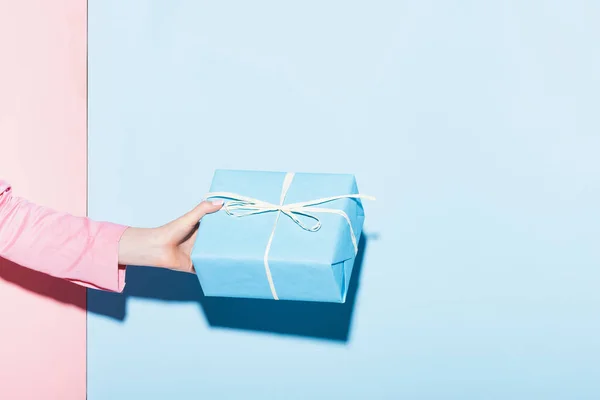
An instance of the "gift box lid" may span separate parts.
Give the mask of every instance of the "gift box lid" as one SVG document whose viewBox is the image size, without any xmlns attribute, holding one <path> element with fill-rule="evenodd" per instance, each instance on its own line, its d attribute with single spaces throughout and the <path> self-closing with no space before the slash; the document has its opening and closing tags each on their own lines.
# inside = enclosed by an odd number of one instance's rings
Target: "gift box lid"
<svg viewBox="0 0 600 400">
<path fill-rule="evenodd" d="M 278 221 L 269 255 L 269 259 L 283 259 L 331 264 L 342 262 L 355 256 L 355 248 L 351 239 L 350 229 L 346 219 L 336 214 L 314 213 L 321 223 L 319 231 L 311 232 L 303 229 L 287 216 L 281 215 Z M 262 257 L 276 218 L 276 212 L 270 212 L 242 217 L 233 217 L 223 211 L 204 217 L 199 230 L 195 252 L 236 259 Z M 228 192 L 242 195 L 275 204 L 279 204 L 286 172 L 276 172 L 225 170 L 217 170 L 214 175 L 210 192 Z M 359 194 L 355 177 L 349 174 L 295 173 L 283 204 L 289 204 L 340 195 Z M 314 206 L 344 211 L 349 218 L 357 241 L 362 229 L 364 213 L 360 199 L 349 199 L 345 198 Z M 313 220 L 299 215 L 300 220 L 307 225 L 313 225 Z"/>
</svg>

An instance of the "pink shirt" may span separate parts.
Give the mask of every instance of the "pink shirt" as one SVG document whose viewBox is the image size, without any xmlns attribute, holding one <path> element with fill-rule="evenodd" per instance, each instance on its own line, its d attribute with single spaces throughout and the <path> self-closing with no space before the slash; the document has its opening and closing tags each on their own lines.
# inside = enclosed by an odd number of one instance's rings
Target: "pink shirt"
<svg viewBox="0 0 600 400">
<path fill-rule="evenodd" d="M 85 286 L 109 291 L 122 292 L 125 282 L 125 266 L 118 266 L 118 249 L 120 238 L 127 227 L 107 222 L 97 222 L 84 217 L 78 217 L 33 204 L 24 199 L 14 196 L 8 183 L 0 180 L 0 257 L 25 267 Z"/>
</svg>

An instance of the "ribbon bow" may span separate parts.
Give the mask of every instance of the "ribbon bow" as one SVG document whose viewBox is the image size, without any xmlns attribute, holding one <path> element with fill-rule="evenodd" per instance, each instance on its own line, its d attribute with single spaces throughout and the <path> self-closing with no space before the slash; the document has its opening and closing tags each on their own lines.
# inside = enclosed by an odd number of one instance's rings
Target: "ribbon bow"
<svg viewBox="0 0 600 400">
<path fill-rule="evenodd" d="M 257 199 L 230 192 L 212 192 L 207 194 L 205 198 L 222 198 L 232 200 L 227 202 L 223 206 L 223 210 L 229 215 L 235 217 L 242 217 L 271 212 L 277 212 L 277 214 L 271 234 L 267 244 L 264 256 L 264 263 L 267 276 L 271 290 L 274 299 L 278 300 L 278 298 L 273 282 L 268 261 L 268 256 L 280 215 L 283 214 L 287 216 L 302 229 L 311 232 L 317 232 L 322 226 L 320 219 L 314 214 L 323 213 L 336 214 L 344 218 L 348 224 L 355 251 L 358 252 L 358 246 L 357 239 L 353 230 L 350 218 L 344 211 L 338 209 L 319 207 L 316 206 L 341 199 L 359 199 L 376 200 L 372 196 L 353 194 L 334 196 L 307 201 L 289 204 L 284 204 L 285 198 L 293 180 L 294 173 L 287 173 L 284 180 L 279 204 L 274 204 Z M 315 221 L 314 225 L 308 226 L 297 217 L 302 216 Z"/>
</svg>

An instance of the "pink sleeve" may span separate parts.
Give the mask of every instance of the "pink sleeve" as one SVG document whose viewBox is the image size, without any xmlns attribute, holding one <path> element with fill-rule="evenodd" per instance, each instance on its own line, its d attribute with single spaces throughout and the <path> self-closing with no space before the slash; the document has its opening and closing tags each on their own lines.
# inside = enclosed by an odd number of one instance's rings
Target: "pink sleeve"
<svg viewBox="0 0 600 400">
<path fill-rule="evenodd" d="M 35 270 L 85 286 L 109 291 L 122 292 L 125 282 L 125 266 L 118 266 L 118 249 L 120 238 L 127 227 L 105 222 L 97 222 L 84 217 L 78 217 L 33 204 L 24 199 L 13 196 L 10 187 L 6 182 L 0 181 L 0 257 L 31 269 Z"/>
</svg>

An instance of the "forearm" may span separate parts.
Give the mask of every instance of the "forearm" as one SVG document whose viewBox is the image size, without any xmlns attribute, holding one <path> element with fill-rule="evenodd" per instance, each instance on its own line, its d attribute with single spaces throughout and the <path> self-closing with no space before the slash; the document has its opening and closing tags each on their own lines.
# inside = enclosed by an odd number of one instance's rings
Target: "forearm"
<svg viewBox="0 0 600 400">
<path fill-rule="evenodd" d="M 131 227 L 123 232 L 119 245 L 118 258 L 119 264 L 124 265 L 149 266 L 156 266 L 160 264 L 160 259 L 165 250 L 164 244 L 160 243 L 159 229 L 155 228 L 137 228 Z"/>
<path fill-rule="evenodd" d="M 13 196 L 10 190 L 0 194 L 0 257 L 28 268 L 85 285 L 113 291 L 121 291 L 124 283 L 124 271 L 119 269 L 119 241 L 127 227 L 115 224 L 94 221 L 84 217 L 78 217 L 33 204 L 21 198 Z"/>
</svg>

